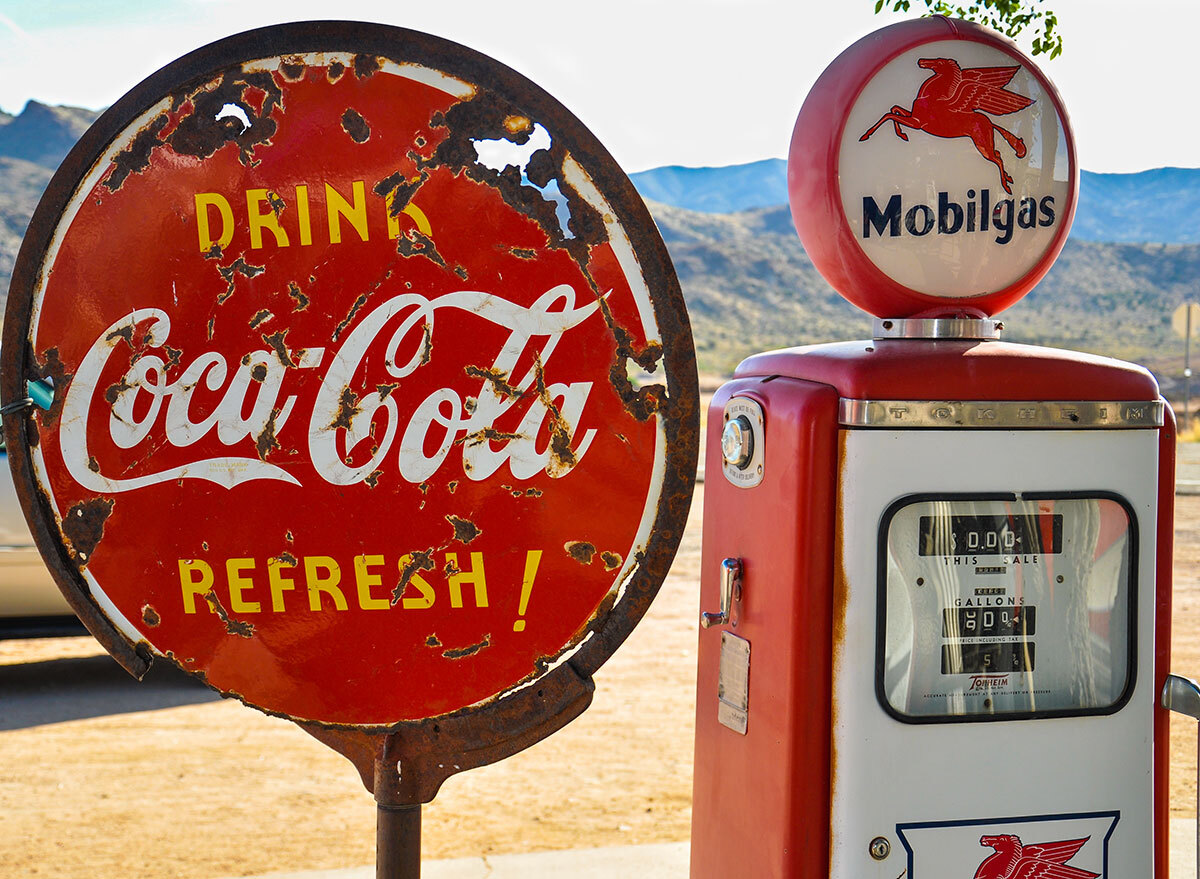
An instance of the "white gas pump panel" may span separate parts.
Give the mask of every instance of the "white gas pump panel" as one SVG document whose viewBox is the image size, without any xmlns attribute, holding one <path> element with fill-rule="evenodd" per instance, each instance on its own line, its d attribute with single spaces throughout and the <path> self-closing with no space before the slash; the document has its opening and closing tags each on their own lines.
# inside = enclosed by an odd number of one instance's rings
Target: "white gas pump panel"
<svg viewBox="0 0 1200 879">
<path fill-rule="evenodd" d="M 1155 430 L 844 430 L 841 517 L 845 639 L 835 651 L 831 876 L 842 879 L 971 879 L 989 857 L 1006 858 L 1060 844 L 1058 865 L 1106 877 L 1150 877 L 1154 685 L 1150 663 L 1136 663 L 1138 643 L 1152 644 L 1158 436 Z"/>
</svg>

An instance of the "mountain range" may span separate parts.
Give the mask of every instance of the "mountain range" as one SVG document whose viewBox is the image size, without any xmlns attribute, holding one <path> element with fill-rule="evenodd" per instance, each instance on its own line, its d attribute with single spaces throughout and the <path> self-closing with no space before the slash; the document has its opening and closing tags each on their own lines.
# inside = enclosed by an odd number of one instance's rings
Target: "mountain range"
<svg viewBox="0 0 1200 879">
<path fill-rule="evenodd" d="M 6 296 L 10 277 L 25 229 L 41 195 L 56 168 L 76 141 L 99 114 L 95 111 L 71 107 L 52 107 L 31 100 L 17 117 L 0 111 L 0 289 Z"/>
<path fill-rule="evenodd" d="M 1200 244 L 1200 169 L 1160 168 L 1137 173 L 1105 174 L 1081 171 L 1079 205 L 1071 232 L 1073 240 L 1098 242 Z M 669 166 L 632 174 L 631 179 L 644 198 L 697 212 L 726 213 L 788 204 L 785 160 L 768 159 L 736 166 L 696 168 Z"/>
<path fill-rule="evenodd" d="M 663 234 L 677 271 L 691 317 L 700 369 L 707 372 L 726 373 L 745 355 L 764 349 L 868 336 L 871 320 L 835 293 L 811 264 L 793 229 L 787 202 L 785 161 L 772 159 L 724 168 L 662 167 L 631 175 Z M 1004 314 L 1009 339 L 1085 350 L 1146 363 L 1170 392 L 1182 371 L 1183 341 L 1171 331 L 1170 315 L 1181 303 L 1200 298 L 1200 169 L 1161 168 L 1136 174 L 1082 174 L 1080 204 L 1070 239 L 1057 263 L 1036 290 Z M 25 226 L 56 166 L 98 112 L 30 102 L 18 116 L 0 113 L 0 291 L 6 291 Z"/>
</svg>

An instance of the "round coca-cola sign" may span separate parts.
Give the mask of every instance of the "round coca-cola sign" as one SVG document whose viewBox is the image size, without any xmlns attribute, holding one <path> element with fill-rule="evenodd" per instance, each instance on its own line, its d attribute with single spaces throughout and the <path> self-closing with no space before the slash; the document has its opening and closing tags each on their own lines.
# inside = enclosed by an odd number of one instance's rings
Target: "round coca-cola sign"
<svg viewBox="0 0 1200 879">
<path fill-rule="evenodd" d="M 651 219 L 625 176 L 586 128 L 541 89 L 489 58 L 428 35 L 374 25 L 311 22 L 253 32 L 203 48 L 160 71 L 107 111 L 71 153 L 40 205 L 20 255 L 7 310 L 3 353 L 5 401 L 24 395 L 27 380 L 53 383 L 53 404 L 6 419 L 16 479 L 40 547 L 74 605 L 100 638 L 173 661 L 219 690 L 270 712 L 321 724 L 378 728 L 490 707 L 568 662 L 583 681 L 617 647 L 658 589 L 680 538 L 694 475 L 697 416 L 694 356 L 679 287 Z"/>
</svg>

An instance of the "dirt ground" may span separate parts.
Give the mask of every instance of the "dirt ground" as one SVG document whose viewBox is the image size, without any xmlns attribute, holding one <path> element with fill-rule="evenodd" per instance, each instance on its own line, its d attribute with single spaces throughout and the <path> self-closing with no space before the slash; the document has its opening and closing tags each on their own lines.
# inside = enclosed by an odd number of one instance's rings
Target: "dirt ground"
<svg viewBox="0 0 1200 879">
<path fill-rule="evenodd" d="M 70 686 L 72 675 L 96 674 L 122 693 L 132 692 L 90 638 L 0 642 L 0 877 L 48 876 L 85 879 L 247 876 L 266 872 L 366 865 L 374 860 L 374 805 L 349 763 L 286 722 L 169 682 L 155 698 L 127 704 L 120 713 L 79 702 L 78 717 L 4 721 L 4 691 Z M 647 618 L 597 676 L 596 700 L 584 715 L 558 734 L 509 760 L 451 778 L 424 814 L 423 856 L 428 859 L 508 852 L 686 840 L 689 834 L 694 690 L 700 548 L 701 485 L 677 562 Z M 1183 674 L 1200 675 L 1200 496 L 1183 496 L 1177 501 L 1174 667 Z M 1196 724 L 1181 718 L 1172 725 L 1172 816 L 1194 815 Z"/>
</svg>

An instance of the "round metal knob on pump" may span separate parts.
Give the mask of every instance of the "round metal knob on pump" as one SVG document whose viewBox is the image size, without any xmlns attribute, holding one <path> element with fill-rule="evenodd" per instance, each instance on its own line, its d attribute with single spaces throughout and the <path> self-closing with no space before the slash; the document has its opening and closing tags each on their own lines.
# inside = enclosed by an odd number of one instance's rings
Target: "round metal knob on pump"
<svg viewBox="0 0 1200 879">
<path fill-rule="evenodd" d="M 721 470 L 728 481 L 739 488 L 753 488 L 762 482 L 764 470 L 765 434 L 765 416 L 761 405 L 750 397 L 737 396 L 730 399 L 724 406 L 723 415 L 724 424 L 720 440 L 722 457 Z"/>
<path fill-rule="evenodd" d="M 750 421 L 745 415 L 739 415 L 726 421 L 721 440 L 722 453 L 725 463 L 741 470 L 746 469 L 752 459 L 754 450 L 754 439 Z"/>
</svg>

